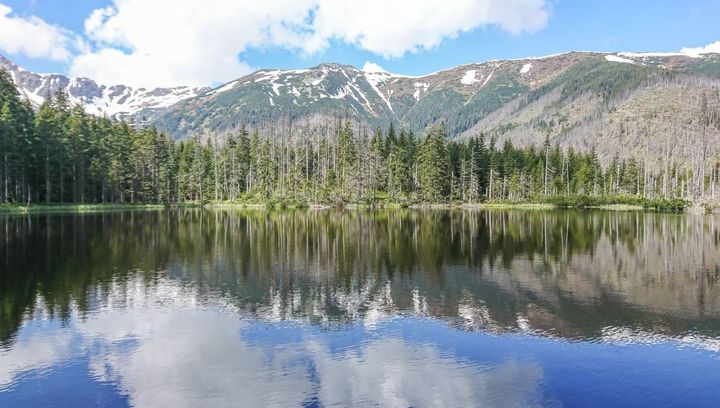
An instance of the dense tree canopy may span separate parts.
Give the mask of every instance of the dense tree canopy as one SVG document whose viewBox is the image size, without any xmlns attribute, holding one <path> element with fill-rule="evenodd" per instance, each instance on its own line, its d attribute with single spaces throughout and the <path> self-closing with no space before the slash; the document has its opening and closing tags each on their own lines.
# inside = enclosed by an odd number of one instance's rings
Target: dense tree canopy
<svg viewBox="0 0 720 408">
<path fill-rule="evenodd" d="M 169 203 L 189 201 L 274 201 L 317 203 L 371 203 L 383 200 L 402 202 L 477 202 L 487 200 L 525 200 L 553 196 L 585 195 L 590 196 L 627 195 L 642 197 L 689 197 L 714 192 L 718 177 L 718 163 L 695 176 L 691 169 L 673 166 L 654 173 L 640 160 L 614 160 L 604 169 L 594 152 L 581 153 L 546 142 L 541 146 L 520 149 L 506 140 L 500 147 L 494 138 L 488 140 L 481 134 L 464 141 L 448 141 L 443 125 L 432 126 L 423 136 L 417 137 L 405 129 L 371 130 L 346 118 L 328 126 L 295 126 L 291 123 L 248 131 L 245 127 L 221 140 L 196 137 L 176 142 L 153 128 L 132 126 L 124 122 L 87 115 L 80 106 L 70 106 L 66 95 L 59 93 L 50 97 L 34 112 L 29 102 L 22 100 L 8 75 L 0 70 L 0 203 Z"/>
</svg>

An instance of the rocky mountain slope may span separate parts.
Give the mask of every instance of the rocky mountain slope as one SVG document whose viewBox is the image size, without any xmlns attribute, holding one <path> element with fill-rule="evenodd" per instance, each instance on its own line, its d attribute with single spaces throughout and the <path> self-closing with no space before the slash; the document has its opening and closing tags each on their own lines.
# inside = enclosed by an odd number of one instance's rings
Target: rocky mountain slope
<svg viewBox="0 0 720 408">
<path fill-rule="evenodd" d="M 370 127 L 396 124 L 420 133 L 432 124 L 444 122 L 450 136 L 462 138 L 483 133 L 488 137 L 497 137 L 500 144 L 507 138 L 520 145 L 539 145 L 548 137 L 564 146 L 584 150 L 595 149 L 605 163 L 617 155 L 621 158 L 641 154 L 660 160 L 671 155 L 688 159 L 698 156 L 699 142 L 720 146 L 720 133 L 716 127 L 720 97 L 720 55 L 573 52 L 548 57 L 519 60 L 494 61 L 465 65 L 419 77 L 392 74 L 376 68 L 362 70 L 349 65 L 325 64 L 302 70 L 261 70 L 211 90 L 183 88 L 147 90 L 120 86 L 104 88 L 87 79 L 71 80 L 58 75 L 36 75 L 15 68 L 11 73 L 22 92 L 35 102 L 44 91 L 60 82 L 75 100 L 86 105 L 89 112 L 123 116 L 137 123 L 154 125 L 176 137 L 223 135 L 237 130 L 240 126 L 259 127 L 291 118 L 295 122 L 322 122 L 348 113 Z M 701 113 L 703 98 L 707 103 L 706 116 Z M 702 126 L 701 117 L 708 119 L 711 126 Z"/>
<path fill-rule="evenodd" d="M 0 67 L 9 73 L 16 85 L 21 95 L 29 99 L 34 106 L 39 106 L 49 94 L 62 90 L 66 91 L 72 104 L 82 104 L 88 113 L 96 115 L 106 115 L 111 117 L 120 118 L 169 107 L 184 99 L 197 96 L 209 90 L 208 88 L 196 88 L 186 87 L 146 89 L 142 88 L 134 88 L 123 85 L 106 86 L 98 84 L 91 79 L 83 78 L 71 78 L 58 74 L 39 74 L 27 71 L 0 55 Z"/>
<path fill-rule="evenodd" d="M 451 136 L 462 138 L 483 133 L 502 142 L 508 138 L 518 145 L 539 145 L 547 137 L 564 146 L 584 150 L 595 149 L 605 164 L 617 155 L 622 158 L 642 154 L 660 160 L 671 155 L 689 160 L 699 153 L 702 98 L 706 98 L 710 113 L 717 114 L 720 103 L 720 56 L 646 53 L 602 53 L 574 52 L 535 59 L 496 61 L 466 65 L 419 77 L 397 75 L 379 70 L 361 70 L 348 65 L 326 64 L 303 70 L 262 70 L 229 83 L 197 97 L 184 100 L 167 109 L 154 112 L 147 121 L 178 137 L 193 135 L 215 135 L 233 131 L 242 125 L 260 126 L 282 118 L 323 120 L 348 113 L 371 126 L 386 126 L 392 122 L 419 132 L 435 123 L 444 122 Z M 706 142 L 720 146 L 720 134 L 716 126 L 705 126 Z"/>
</svg>

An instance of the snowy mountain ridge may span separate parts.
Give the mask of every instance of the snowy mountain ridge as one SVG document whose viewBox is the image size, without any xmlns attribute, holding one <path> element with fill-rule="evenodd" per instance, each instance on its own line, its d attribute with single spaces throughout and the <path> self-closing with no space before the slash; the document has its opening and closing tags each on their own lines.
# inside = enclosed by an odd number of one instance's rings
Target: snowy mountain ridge
<svg viewBox="0 0 720 408">
<path fill-rule="evenodd" d="M 157 88 L 151 90 L 143 88 L 134 88 L 123 85 L 101 85 L 90 79 L 84 78 L 72 78 L 59 74 L 39 74 L 25 70 L 4 57 L 0 55 L 0 67 L 8 72 L 15 83 L 22 97 L 26 97 L 34 106 L 39 106 L 49 94 L 62 90 L 66 92 L 72 105 L 80 104 L 84 107 L 86 112 L 94 115 L 121 118 L 136 114 L 148 110 L 167 108 L 184 99 L 194 97 L 208 91 L 210 88 L 191 87 Z"/>
</svg>

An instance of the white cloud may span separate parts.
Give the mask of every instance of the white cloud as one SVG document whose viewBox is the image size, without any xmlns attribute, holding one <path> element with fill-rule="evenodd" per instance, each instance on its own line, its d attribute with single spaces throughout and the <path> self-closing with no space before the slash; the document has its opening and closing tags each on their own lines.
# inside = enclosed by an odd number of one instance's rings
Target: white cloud
<svg viewBox="0 0 720 408">
<path fill-rule="evenodd" d="M 692 56 L 699 56 L 704 54 L 715 53 L 720 53 L 720 41 L 717 41 L 703 47 L 686 47 L 681 50 L 681 53 L 686 54 Z"/>
<path fill-rule="evenodd" d="M 381 0 L 347 1 L 320 0 L 313 23 L 314 35 L 321 40 L 316 42 L 322 44 L 333 37 L 388 58 L 398 58 L 409 52 L 415 52 L 436 47 L 446 38 L 455 38 L 461 33 L 489 25 L 495 25 L 513 34 L 537 30 L 545 26 L 549 16 L 548 0 L 457 0 L 440 3 L 436 0 L 393 1 Z"/>
<path fill-rule="evenodd" d="M 74 76 L 88 77 L 105 84 L 125 84 L 148 87 L 180 85 L 206 85 L 228 81 L 250 72 L 251 68 L 242 58 L 247 49 L 279 47 L 308 54 L 324 51 L 334 41 L 343 42 L 386 58 L 399 58 L 406 54 L 434 48 L 444 40 L 481 27 L 495 26 L 513 34 L 535 31 L 545 26 L 548 20 L 550 0 L 456 0 L 439 4 L 437 0 L 346 0 L 276 0 L 259 2 L 248 0 L 114 0 L 110 6 L 93 10 L 85 20 L 83 36 L 52 25 L 35 16 L 25 18 L 13 15 L 10 8 L 0 4 L 0 49 L 10 53 L 19 53 L 32 57 L 69 61 L 69 73 Z"/>
<path fill-rule="evenodd" d="M 370 73 L 380 73 L 387 72 L 386 70 L 376 63 L 370 61 L 366 61 L 362 67 L 362 71 Z"/>
<path fill-rule="evenodd" d="M 49 24 L 36 16 L 22 17 L 15 16 L 10 7 L 0 3 L 0 50 L 13 54 L 21 54 L 33 58 L 43 58 L 60 61 L 66 60 L 71 57 L 70 45 L 79 45 L 82 43 L 75 43 L 75 39 L 66 31 L 61 28 Z"/>
<path fill-rule="evenodd" d="M 201 85 L 228 81 L 249 72 L 251 68 L 242 61 L 242 53 L 253 47 L 281 47 L 310 54 L 322 51 L 335 39 L 388 58 L 397 58 L 407 53 L 430 49 L 440 44 L 443 40 L 480 27 L 493 25 L 514 34 L 538 30 L 545 25 L 549 17 L 548 0 L 458 0 L 439 4 L 434 0 L 394 1 L 374 0 L 279 0 L 260 2 L 220 0 L 114 0 L 112 6 L 94 10 L 85 22 L 85 35 L 95 44 L 95 49 L 77 56 L 70 65 L 71 75 L 91 77 L 103 83 L 125 83 L 144 86 Z"/>
<path fill-rule="evenodd" d="M 311 0 L 284 0 L 254 3 L 218 0 L 158 0 L 149 2 L 144 0 L 115 0 L 112 7 L 95 10 L 85 21 L 86 36 L 97 46 L 95 51 L 78 55 L 70 65 L 70 75 L 90 77 L 102 83 L 121 83 L 144 86 L 199 85 L 228 81 L 249 72 L 251 68 L 238 57 L 251 46 L 275 45 L 299 49 L 305 34 L 292 27 L 303 26 L 313 5 Z"/>
</svg>

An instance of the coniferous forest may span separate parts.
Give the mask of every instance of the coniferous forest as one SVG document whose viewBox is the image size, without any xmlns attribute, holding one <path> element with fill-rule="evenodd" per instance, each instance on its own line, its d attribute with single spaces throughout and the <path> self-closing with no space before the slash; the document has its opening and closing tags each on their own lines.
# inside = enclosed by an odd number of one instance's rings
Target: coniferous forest
<svg viewBox="0 0 720 408">
<path fill-rule="evenodd" d="M 506 200 L 563 204 L 629 202 L 663 202 L 672 209 L 683 207 L 684 200 L 715 194 L 720 168 L 717 163 L 697 174 L 683 167 L 652 169 L 639 158 L 602 164 L 593 152 L 576 152 L 547 142 L 537 147 L 517 148 L 508 141 L 501 144 L 480 134 L 464 141 L 448 140 L 443 125 L 434 126 L 420 136 L 404 129 L 368 129 L 347 115 L 328 125 L 297 124 L 287 119 L 255 130 L 242 129 L 222 140 L 198 136 L 178 142 L 150 127 L 137 127 L 121 121 L 87 115 L 80 106 L 70 106 L 67 96 L 60 92 L 48 98 L 37 110 L 20 97 L 8 74 L 0 71 L 0 202 L 30 204 L 77 203 L 149 203 L 220 202 L 361 204 L 477 202 Z"/>
</svg>

